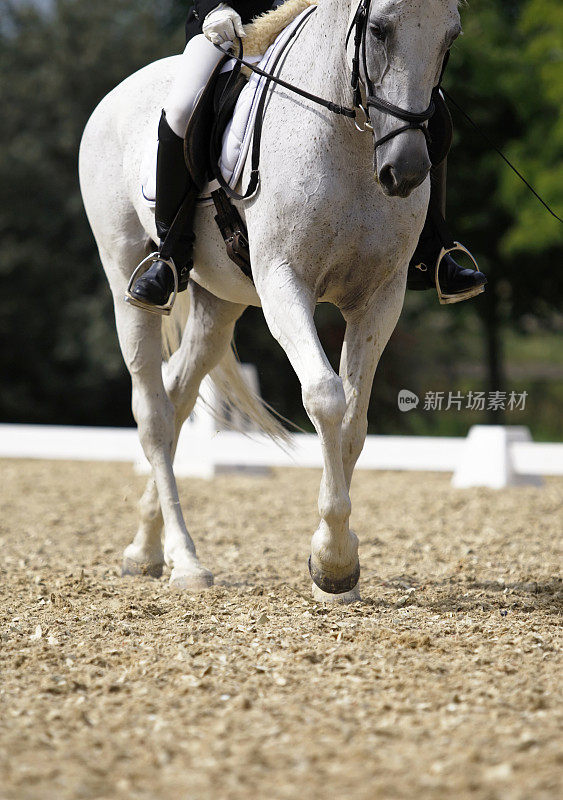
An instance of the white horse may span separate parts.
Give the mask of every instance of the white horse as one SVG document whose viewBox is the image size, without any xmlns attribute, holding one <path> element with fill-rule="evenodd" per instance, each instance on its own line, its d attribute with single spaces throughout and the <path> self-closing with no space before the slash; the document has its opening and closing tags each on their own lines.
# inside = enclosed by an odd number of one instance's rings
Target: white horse
<svg viewBox="0 0 563 800">
<path fill-rule="evenodd" d="M 140 191 L 140 163 L 149 138 L 155 139 L 159 113 L 175 69 L 175 57 L 152 63 L 125 80 L 100 103 L 85 128 L 80 155 L 80 178 L 84 202 L 113 294 L 118 338 L 132 381 L 132 405 L 143 449 L 154 471 L 140 503 L 140 527 L 124 554 L 124 573 L 161 574 L 164 561 L 171 569 L 170 584 L 193 593 L 212 584 L 212 574 L 200 564 L 181 511 L 172 462 L 180 429 L 195 404 L 201 380 L 210 372 L 257 418 L 266 419 L 243 389 L 230 348 L 235 322 L 248 305 L 261 306 L 270 331 L 284 349 L 300 381 L 304 406 L 321 440 L 324 466 L 319 498 L 320 523 L 312 538 L 310 565 L 315 598 L 345 601 L 358 599 L 358 539 L 349 528 L 351 478 L 366 436 L 368 403 L 377 362 L 398 320 L 404 297 L 407 268 L 423 225 L 429 198 L 429 159 L 425 137 L 419 128 L 407 130 L 374 149 L 374 136 L 358 132 L 353 122 L 277 86 L 272 91 L 263 126 L 260 191 L 242 208 L 248 228 L 254 284 L 228 259 L 210 208 L 200 209 L 195 223 L 196 245 L 187 306 L 178 300 L 172 317 L 183 330 L 176 351 L 163 362 L 161 318 L 123 302 L 131 272 L 157 240 L 153 212 L 143 204 Z M 428 108 L 446 51 L 461 30 L 457 0 L 372 0 L 367 27 L 365 64 L 377 97 L 416 114 Z M 321 0 L 285 57 L 280 78 L 345 106 L 351 105 L 350 79 L 354 37 L 344 43 L 359 0 Z M 319 341 L 313 318 L 317 302 L 330 301 L 340 309 L 347 324 L 338 375 L 332 368 Z M 376 140 L 404 124 L 373 106 L 369 113 Z"/>
</svg>

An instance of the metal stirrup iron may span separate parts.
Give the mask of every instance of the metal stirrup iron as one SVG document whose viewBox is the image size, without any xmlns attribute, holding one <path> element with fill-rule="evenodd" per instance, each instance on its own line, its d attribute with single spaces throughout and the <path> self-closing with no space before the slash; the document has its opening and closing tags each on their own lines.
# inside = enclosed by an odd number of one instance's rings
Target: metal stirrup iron
<svg viewBox="0 0 563 800">
<path fill-rule="evenodd" d="M 479 267 L 475 258 L 469 250 L 463 245 L 456 240 L 452 247 L 447 247 L 443 246 L 440 252 L 436 263 L 435 280 L 436 288 L 440 304 L 451 304 L 463 301 L 479 295 L 485 291 L 485 285 L 474 286 L 464 291 L 453 294 L 447 294 L 442 291 L 439 279 L 439 272 L 440 266 L 444 257 L 452 252 L 459 251 L 464 253 L 471 259 L 476 271 L 479 271 Z"/>
<path fill-rule="evenodd" d="M 157 251 L 147 256 L 135 269 L 129 281 L 125 296 L 126 302 L 134 306 L 155 314 L 169 316 L 178 293 L 178 287 L 179 285 L 177 268 L 171 258 L 165 258 Z M 137 280 L 150 269 L 154 262 L 161 261 L 167 265 L 172 271 L 174 280 L 174 288 L 167 302 L 162 305 L 152 304 L 141 300 L 132 293 L 133 288 Z"/>
</svg>

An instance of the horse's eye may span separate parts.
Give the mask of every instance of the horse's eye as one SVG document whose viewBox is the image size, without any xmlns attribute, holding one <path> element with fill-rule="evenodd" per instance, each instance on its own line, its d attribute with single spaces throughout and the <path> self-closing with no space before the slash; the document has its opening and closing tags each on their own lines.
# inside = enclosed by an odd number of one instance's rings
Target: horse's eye
<svg viewBox="0 0 563 800">
<path fill-rule="evenodd" d="M 381 42 L 385 41 L 386 35 L 385 30 L 381 24 L 375 23 L 370 23 L 370 30 L 375 39 Z"/>
</svg>

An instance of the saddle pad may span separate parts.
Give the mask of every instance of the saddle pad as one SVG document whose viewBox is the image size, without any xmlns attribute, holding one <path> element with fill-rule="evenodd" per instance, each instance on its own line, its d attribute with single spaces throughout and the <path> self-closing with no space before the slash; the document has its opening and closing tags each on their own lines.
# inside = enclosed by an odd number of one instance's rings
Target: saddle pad
<svg viewBox="0 0 563 800">
<path fill-rule="evenodd" d="M 261 91 L 267 78 L 252 73 L 237 102 L 234 113 L 223 134 L 222 149 L 219 165 L 225 180 L 233 189 L 240 180 L 252 138 Z M 154 207 L 156 194 L 156 169 L 157 141 L 151 141 L 145 153 L 141 169 L 142 182 L 141 189 L 143 198 L 148 205 Z M 301 18 L 309 11 L 308 7 L 300 14 L 281 32 L 262 58 L 249 56 L 245 60 L 258 65 L 260 69 L 267 72 Z M 211 203 L 210 192 L 219 185 L 213 181 L 202 193 L 198 202 L 204 204 Z M 236 62 L 232 59 L 223 66 L 222 72 L 232 71 Z"/>
</svg>

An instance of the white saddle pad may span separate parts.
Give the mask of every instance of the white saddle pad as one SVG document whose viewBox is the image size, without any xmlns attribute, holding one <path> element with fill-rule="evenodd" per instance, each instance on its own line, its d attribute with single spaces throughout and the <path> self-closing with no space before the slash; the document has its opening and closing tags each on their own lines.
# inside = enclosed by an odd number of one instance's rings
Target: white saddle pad
<svg viewBox="0 0 563 800">
<path fill-rule="evenodd" d="M 225 181 L 234 189 L 240 179 L 251 143 L 261 91 L 267 78 L 252 73 L 237 102 L 233 116 L 226 128 L 223 136 L 222 149 L 219 165 Z M 149 206 L 154 206 L 156 194 L 156 160 L 158 141 L 151 141 L 145 153 L 141 169 L 141 189 L 144 200 Z M 292 21 L 280 34 L 262 57 L 247 57 L 246 61 L 257 64 L 263 71 L 268 71 L 280 51 L 301 19 L 311 9 L 307 8 Z M 218 186 L 215 181 L 203 190 L 199 203 L 211 203 L 210 191 Z M 222 72 L 232 71 L 236 62 L 232 59 L 223 66 Z"/>
</svg>

